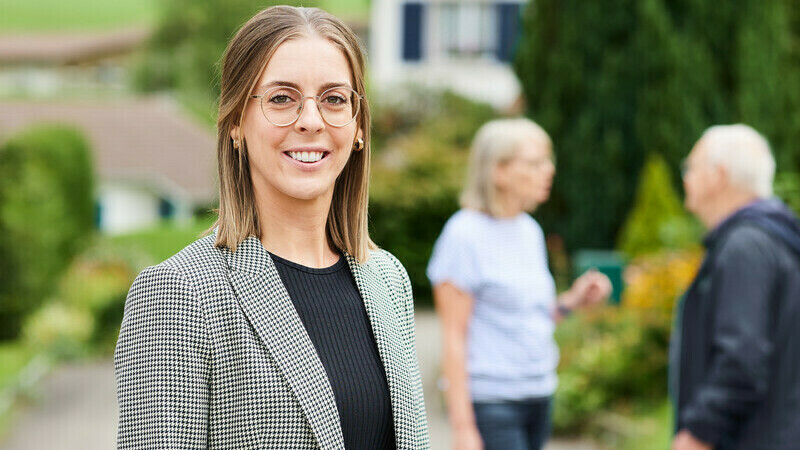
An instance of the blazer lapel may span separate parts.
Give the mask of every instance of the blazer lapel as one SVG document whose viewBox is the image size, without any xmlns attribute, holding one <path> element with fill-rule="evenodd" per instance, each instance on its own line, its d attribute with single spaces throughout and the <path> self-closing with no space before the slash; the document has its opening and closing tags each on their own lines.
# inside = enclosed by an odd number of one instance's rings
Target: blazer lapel
<svg viewBox="0 0 800 450">
<path fill-rule="evenodd" d="M 256 237 L 250 237 L 241 244 L 235 252 L 226 251 L 231 272 L 229 277 L 240 304 L 262 342 L 269 350 L 300 404 L 321 448 L 326 449 L 341 449 L 344 445 L 340 420 L 333 392 L 324 368 L 269 255 Z"/>
<path fill-rule="evenodd" d="M 346 255 L 348 262 L 364 303 L 375 337 L 379 353 L 383 363 L 390 391 L 396 440 L 398 449 L 409 449 L 414 447 L 415 412 L 413 386 L 408 365 L 407 350 L 402 334 L 401 311 L 398 311 L 386 281 L 381 275 L 374 258 L 363 264 L 359 264 L 353 257 Z"/>
</svg>

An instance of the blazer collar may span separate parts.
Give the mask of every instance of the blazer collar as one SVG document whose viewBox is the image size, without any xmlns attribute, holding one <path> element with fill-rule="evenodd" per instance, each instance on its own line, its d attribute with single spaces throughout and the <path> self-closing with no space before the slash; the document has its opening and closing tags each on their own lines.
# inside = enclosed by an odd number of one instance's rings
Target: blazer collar
<svg viewBox="0 0 800 450">
<path fill-rule="evenodd" d="M 300 403 L 321 448 L 343 448 L 343 440 L 340 421 L 332 389 L 324 368 L 268 253 L 256 237 L 249 237 L 237 247 L 235 252 L 225 251 L 229 266 L 231 283 L 243 310 L 250 320 L 257 334 L 274 358 Z M 397 449 L 414 448 L 415 411 L 414 394 L 410 388 L 413 384 L 407 355 L 410 351 L 402 333 L 405 314 L 402 299 L 394 299 L 374 257 L 362 264 L 345 252 L 346 258 L 363 301 L 370 321 L 389 386 L 397 445 Z"/>
<path fill-rule="evenodd" d="M 225 250 L 230 270 L 231 284 L 241 306 L 259 338 L 268 349 L 300 404 L 321 449 L 342 449 L 344 445 L 339 416 L 332 389 L 324 368 L 268 253 L 257 238 L 249 237 L 237 247 L 235 253 Z"/>
</svg>

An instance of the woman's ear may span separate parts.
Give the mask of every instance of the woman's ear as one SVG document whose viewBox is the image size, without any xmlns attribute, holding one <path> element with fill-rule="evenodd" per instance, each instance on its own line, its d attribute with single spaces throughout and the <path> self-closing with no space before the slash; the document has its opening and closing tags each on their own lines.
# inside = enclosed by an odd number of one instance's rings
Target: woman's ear
<svg viewBox="0 0 800 450">
<path fill-rule="evenodd" d="M 353 150 L 357 152 L 363 150 L 365 147 L 365 143 L 363 139 L 363 133 L 361 129 L 359 128 L 356 135 Z"/>
<path fill-rule="evenodd" d="M 240 133 L 241 129 L 238 125 L 231 126 L 230 136 L 233 142 L 233 149 L 237 150 L 242 147 L 242 142 Z"/>
<path fill-rule="evenodd" d="M 508 183 L 506 181 L 508 174 L 508 162 L 498 162 L 492 170 L 491 175 L 493 184 L 500 189 L 505 189 Z"/>
</svg>

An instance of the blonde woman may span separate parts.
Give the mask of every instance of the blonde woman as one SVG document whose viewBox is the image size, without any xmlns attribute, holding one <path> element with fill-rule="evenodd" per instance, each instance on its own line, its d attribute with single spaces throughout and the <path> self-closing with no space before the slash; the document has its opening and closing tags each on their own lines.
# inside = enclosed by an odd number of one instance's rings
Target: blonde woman
<svg viewBox="0 0 800 450">
<path fill-rule="evenodd" d="M 219 216 L 212 235 L 198 240 L 167 261 L 142 271 L 129 292 L 115 357 L 120 414 L 118 448 L 325 448 L 415 449 L 429 447 L 422 391 L 414 340 L 413 303 L 408 275 L 396 258 L 372 244 L 367 232 L 370 112 L 365 96 L 364 58 L 355 34 L 338 19 L 320 10 L 281 6 L 263 10 L 242 26 L 230 43 L 223 60 L 218 120 Z"/>
<path fill-rule="evenodd" d="M 592 271 L 578 278 L 569 291 L 557 298 L 553 277 L 549 272 L 543 231 L 528 213 L 549 198 L 555 170 L 550 138 L 538 125 L 526 118 L 497 120 L 486 124 L 478 131 L 472 146 L 468 180 L 461 199 L 462 209 L 449 219 L 435 245 L 427 273 L 434 287 L 434 297 L 443 332 L 443 380 L 455 449 L 522 450 L 542 448 L 549 435 L 551 398 L 557 385 L 558 350 L 552 336 L 556 321 L 574 309 L 599 302 L 611 293 L 611 284 L 605 275 Z"/>
</svg>

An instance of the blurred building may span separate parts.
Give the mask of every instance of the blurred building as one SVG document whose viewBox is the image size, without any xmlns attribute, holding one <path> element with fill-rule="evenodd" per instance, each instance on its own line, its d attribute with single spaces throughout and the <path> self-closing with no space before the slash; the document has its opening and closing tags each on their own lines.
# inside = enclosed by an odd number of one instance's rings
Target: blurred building
<svg viewBox="0 0 800 450">
<path fill-rule="evenodd" d="M 34 101 L 0 101 L 0 140 L 28 126 L 43 123 L 54 123 L 72 125 L 84 133 L 91 146 L 98 183 L 96 206 L 98 228 L 109 233 L 119 233 L 152 226 L 162 219 L 188 220 L 197 208 L 210 207 L 216 196 L 215 136 L 208 130 L 187 120 L 175 105 L 167 100 L 150 98 L 83 102 L 67 101 L 54 102 Z"/>
<path fill-rule="evenodd" d="M 140 51 L 152 33 L 148 30 L 141 28 L 119 30 L 59 33 L 0 33 L 0 97 L 50 97 L 68 94 L 98 95 L 128 89 L 127 64 L 131 56 Z"/>
<path fill-rule="evenodd" d="M 520 84 L 509 64 L 521 30 L 520 14 L 528 0 L 373 0 L 370 36 L 370 64 L 373 83 L 383 95 L 391 98 L 396 89 L 398 97 L 402 97 L 401 91 L 411 84 L 450 89 L 469 98 L 488 103 L 501 110 L 513 109 L 519 100 L 521 92 Z"/>
</svg>

